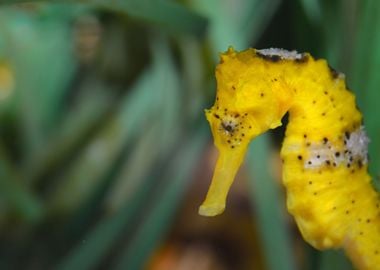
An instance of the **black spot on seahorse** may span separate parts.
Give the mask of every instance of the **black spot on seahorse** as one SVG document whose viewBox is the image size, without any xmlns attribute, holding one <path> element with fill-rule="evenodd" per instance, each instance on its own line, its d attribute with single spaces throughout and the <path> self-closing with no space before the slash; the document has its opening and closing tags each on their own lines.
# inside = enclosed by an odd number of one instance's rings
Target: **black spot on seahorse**
<svg viewBox="0 0 380 270">
<path fill-rule="evenodd" d="M 339 76 L 340 72 L 339 72 L 333 68 L 329 65 L 328 65 L 330 72 L 331 75 L 333 79 L 337 79 Z"/>
<path fill-rule="evenodd" d="M 280 56 L 278 55 L 273 54 L 267 55 L 269 54 L 263 54 L 257 51 L 256 50 L 256 55 L 265 60 L 267 60 L 273 62 L 280 62 L 278 61 L 282 60 Z"/>
<path fill-rule="evenodd" d="M 302 54 L 301 58 L 296 58 L 295 61 L 297 63 L 304 63 L 308 62 L 309 58 L 309 57 L 306 53 L 302 53 Z"/>
</svg>

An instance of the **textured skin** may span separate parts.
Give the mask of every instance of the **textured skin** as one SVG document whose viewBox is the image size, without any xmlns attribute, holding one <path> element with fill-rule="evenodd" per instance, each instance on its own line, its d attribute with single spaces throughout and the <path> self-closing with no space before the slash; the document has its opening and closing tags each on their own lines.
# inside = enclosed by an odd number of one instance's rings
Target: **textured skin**
<svg viewBox="0 0 380 270">
<path fill-rule="evenodd" d="M 331 69 L 325 60 L 315 60 L 310 55 L 270 49 L 261 51 L 253 49 L 237 52 L 231 48 L 221 55 L 221 63 L 216 67 L 217 89 L 216 102 L 210 110 L 206 110 L 206 116 L 210 124 L 215 144 L 219 151 L 219 156 L 210 188 L 206 198 L 199 211 L 201 215 L 212 216 L 222 213 L 225 207 L 226 196 L 237 171 L 243 160 L 249 142 L 258 135 L 281 124 L 281 118 L 289 111 L 289 121 L 281 153 L 283 164 L 283 182 L 287 191 L 287 208 L 294 217 L 305 240 L 317 249 L 344 248 L 346 252 L 358 269 L 380 269 L 380 221 L 379 196 L 372 186 L 367 170 L 367 146 L 368 142 L 362 123 L 362 117 L 355 104 L 355 97 L 346 87 L 343 75 Z"/>
</svg>

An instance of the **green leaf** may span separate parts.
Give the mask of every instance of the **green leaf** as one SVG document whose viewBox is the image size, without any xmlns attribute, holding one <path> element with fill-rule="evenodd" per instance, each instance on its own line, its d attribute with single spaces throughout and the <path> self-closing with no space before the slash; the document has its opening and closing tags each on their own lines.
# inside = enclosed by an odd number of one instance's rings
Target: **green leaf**
<svg viewBox="0 0 380 270">
<path fill-rule="evenodd" d="M 161 93 L 154 87 L 161 84 L 160 70 L 158 66 L 145 71 L 135 86 L 131 89 L 130 94 L 125 96 L 122 105 L 113 118 L 108 120 L 106 124 L 88 145 L 83 149 L 74 162 L 66 171 L 63 177 L 59 180 L 60 184 L 57 186 L 56 191 L 51 193 L 50 205 L 54 211 L 59 209 L 64 212 L 71 211 L 86 201 L 103 179 L 124 148 L 135 136 L 139 134 L 150 119 L 152 119 L 159 109 L 160 105 L 157 101 L 157 96 Z M 70 197 L 66 196 L 70 193 Z"/>
<path fill-rule="evenodd" d="M 0 28 L 0 39 L 4 38 L 6 58 L 9 62 L 15 75 L 14 106 L 17 115 L 20 119 L 19 123 L 22 130 L 24 147 L 23 151 L 26 163 L 34 158 L 34 154 L 42 148 L 57 118 L 64 93 L 74 71 L 73 57 L 70 47 L 72 41 L 69 29 L 69 20 L 65 17 L 54 17 L 42 18 L 23 11 L 13 9 L 0 10 L 0 17 L 4 22 Z"/>
<path fill-rule="evenodd" d="M 253 43 L 257 42 L 258 39 L 265 30 L 267 26 L 282 0 L 270 0 L 266 1 L 254 0 L 239 0 L 237 3 L 226 0 L 209 0 L 205 1 L 201 0 L 192 0 L 193 5 L 201 14 L 206 14 L 210 21 L 210 31 L 209 38 L 211 42 L 212 48 L 215 55 L 221 51 L 225 51 L 229 46 L 233 46 L 236 50 L 242 50 L 247 48 Z"/>
<path fill-rule="evenodd" d="M 251 201 L 255 210 L 266 262 L 268 269 L 275 270 L 279 269 L 286 270 L 296 269 L 292 245 L 290 237 L 289 227 L 286 221 L 285 214 L 285 199 L 281 192 L 279 183 L 276 183 L 270 173 L 272 170 L 270 167 L 269 157 L 271 151 L 269 141 L 269 135 L 261 135 L 252 142 L 249 150 L 249 154 L 247 162 L 249 164 L 248 169 L 250 176 L 250 185 Z"/>
<path fill-rule="evenodd" d="M 34 185 L 44 176 L 57 169 L 74 154 L 88 137 L 92 130 L 99 124 L 99 120 L 103 119 L 106 113 L 113 104 L 113 99 L 110 95 L 110 89 L 97 85 L 92 87 L 92 91 L 87 95 L 70 111 L 65 114 L 60 124 L 57 124 L 56 131 L 45 142 L 45 147 L 39 148 L 32 158 L 25 166 L 23 173 Z"/>
<path fill-rule="evenodd" d="M 347 259 L 342 251 L 338 251 L 331 250 L 327 251 L 324 251 L 322 254 L 319 270 L 352 270 L 353 268 L 349 260 Z"/>
<path fill-rule="evenodd" d="M 59 3 L 73 4 L 78 3 L 99 8 L 105 8 L 116 12 L 120 12 L 126 15 L 136 19 L 156 25 L 164 29 L 177 33 L 184 33 L 202 37 L 205 33 L 207 24 L 207 20 L 203 17 L 189 10 L 182 5 L 174 1 L 162 0 L 157 0 L 153 1 L 147 0 L 87 0 L 80 1 L 66 0 L 57 0 L 53 1 L 41 0 L 0 0 L 0 4 L 12 4 L 28 2 L 32 2 L 48 4 Z"/>
<path fill-rule="evenodd" d="M 121 253 L 117 260 L 115 269 L 143 269 L 154 249 L 163 238 L 174 217 L 175 212 L 179 207 L 180 203 L 189 181 L 192 172 L 206 142 L 206 133 L 204 128 L 199 128 L 197 132 L 190 137 L 186 143 L 175 156 L 168 172 L 163 177 L 167 182 L 156 192 L 155 197 L 151 201 L 154 202 L 149 210 L 143 213 L 144 217 L 144 223 L 140 225 L 137 231 Z"/>
<path fill-rule="evenodd" d="M 20 176 L 17 172 L 16 168 L 13 167 L 11 163 L 7 158 L 3 149 L 0 144 L 0 193 L 1 201 L 6 203 L 9 208 L 11 213 L 15 213 L 19 218 L 27 224 L 36 224 L 43 218 L 44 214 L 44 206 L 37 196 L 21 181 Z M 1 218 L 5 218 L 2 215 L 5 213 L 1 213 Z"/>
</svg>

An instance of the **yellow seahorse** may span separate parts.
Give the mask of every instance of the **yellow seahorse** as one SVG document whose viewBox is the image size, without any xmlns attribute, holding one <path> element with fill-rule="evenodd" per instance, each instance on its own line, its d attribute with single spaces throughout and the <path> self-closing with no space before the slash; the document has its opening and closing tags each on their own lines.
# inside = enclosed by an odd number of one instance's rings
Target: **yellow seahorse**
<svg viewBox="0 0 380 270">
<path fill-rule="evenodd" d="M 289 120 L 281 152 L 283 167 L 283 182 L 287 191 L 287 208 L 294 217 L 305 240 L 317 249 L 343 248 L 356 266 L 360 269 L 380 269 L 380 222 L 379 195 L 374 189 L 367 171 L 367 152 L 368 140 L 362 122 L 362 116 L 355 104 L 355 97 L 346 87 L 344 75 L 334 70 L 322 59 L 315 60 L 310 54 L 280 49 L 248 50 L 237 52 L 230 47 L 227 52 L 221 54 L 220 64 L 216 67 L 217 91 L 215 104 L 206 113 L 219 154 L 212 182 L 205 200 L 199 210 L 200 214 L 206 216 L 218 215 L 224 211 L 227 194 L 237 171 L 243 161 L 249 142 L 261 133 L 281 125 L 281 120 L 285 113 L 289 112 Z"/>
</svg>

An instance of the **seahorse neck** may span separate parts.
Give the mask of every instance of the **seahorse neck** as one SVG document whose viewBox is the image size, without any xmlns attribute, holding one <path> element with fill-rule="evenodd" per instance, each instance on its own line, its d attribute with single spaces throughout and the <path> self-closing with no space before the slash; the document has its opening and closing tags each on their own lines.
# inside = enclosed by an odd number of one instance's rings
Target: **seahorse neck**
<svg viewBox="0 0 380 270">
<path fill-rule="evenodd" d="M 287 77 L 286 86 L 294 93 L 292 103 L 289 109 L 289 121 L 286 130 L 286 135 L 282 151 L 282 156 L 299 154 L 300 149 L 304 149 L 302 155 L 302 164 L 305 169 L 319 169 L 329 166 L 338 166 L 343 163 L 348 168 L 360 168 L 368 162 L 367 153 L 368 139 L 363 127 L 361 125 L 362 117 L 355 105 L 355 97 L 346 87 L 343 75 L 339 75 L 333 76 L 329 71 L 328 67 L 322 65 L 328 65 L 315 61 L 309 65 L 310 69 L 305 69 L 299 76 Z"/>
<path fill-rule="evenodd" d="M 310 129 L 328 129 L 334 126 L 342 126 L 352 125 L 351 121 L 347 118 L 346 113 L 347 108 L 355 107 L 355 100 L 353 94 L 346 89 L 346 87 L 343 74 L 338 73 L 330 68 L 324 60 L 313 60 L 300 69 L 296 64 L 288 71 L 284 70 L 284 76 L 288 91 L 292 91 L 293 95 L 292 103 L 289 109 L 289 123 L 304 126 Z M 350 119 L 356 123 L 362 119 Z M 343 125 L 334 125 L 338 121 Z"/>
</svg>

